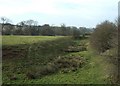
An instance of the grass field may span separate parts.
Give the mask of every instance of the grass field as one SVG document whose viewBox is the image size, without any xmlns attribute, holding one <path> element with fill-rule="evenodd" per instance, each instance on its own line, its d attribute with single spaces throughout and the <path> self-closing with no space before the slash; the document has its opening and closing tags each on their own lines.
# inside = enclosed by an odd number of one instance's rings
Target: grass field
<svg viewBox="0 0 120 86">
<path fill-rule="evenodd" d="M 98 56 L 93 53 L 89 46 L 89 39 L 76 40 L 70 37 L 56 36 L 4 36 L 2 37 L 3 63 L 3 83 L 6 84 L 111 84 L 111 80 L 112 80 L 111 76 L 109 76 L 109 70 L 114 67 L 113 66 L 110 62 L 109 64 L 104 57 Z M 85 59 L 85 63 L 80 67 L 76 67 L 78 68 L 74 71 L 70 71 L 72 70 L 68 68 L 60 69 L 56 71 L 53 67 L 49 66 L 51 64 L 55 63 L 56 59 L 60 58 L 61 57 L 67 58 L 65 60 L 66 61 L 70 63 L 68 57 L 71 57 L 74 59 L 71 61 L 76 60 L 73 57 L 77 57 L 81 59 L 81 58 Z M 50 68 L 46 70 L 48 74 L 43 75 L 45 76 L 40 77 L 39 71 L 40 71 L 44 68 L 45 70 L 45 66 L 46 68 Z M 88 50 L 82 50 L 78 49 L 78 47 L 82 47 L 81 46 L 86 48 Z M 30 79 L 27 75 L 27 74 L 28 73 L 32 74 L 30 75 L 28 75 L 32 77 Z M 64 71 L 67 69 L 69 70 L 66 72 L 62 72 L 63 69 Z M 32 76 L 31 75 L 36 75 L 35 79 L 33 76 Z M 63 61 L 64 63 L 64 59 L 59 59 Z M 51 67 L 52 72 L 51 74 L 50 69 Z M 73 50 L 73 51 L 70 50 L 74 49 Z M 71 64 L 73 64 L 72 61 Z M 67 48 L 67 53 L 66 51 Z M 75 51 L 78 50 L 80 51 Z"/>
<path fill-rule="evenodd" d="M 54 40 L 58 38 L 62 38 L 62 36 L 57 37 L 55 36 L 32 36 L 34 37 L 30 36 L 4 36 L 2 37 L 3 41 L 3 43 L 2 41 L 3 45 L 15 45 L 26 44 L 30 44 L 35 43 L 40 41 L 41 42 L 50 40 Z"/>
</svg>

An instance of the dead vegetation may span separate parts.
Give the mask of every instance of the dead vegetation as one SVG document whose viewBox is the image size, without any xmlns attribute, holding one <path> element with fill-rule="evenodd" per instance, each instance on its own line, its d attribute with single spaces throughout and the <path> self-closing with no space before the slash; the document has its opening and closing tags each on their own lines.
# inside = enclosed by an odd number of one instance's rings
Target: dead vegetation
<svg viewBox="0 0 120 86">
<path fill-rule="evenodd" d="M 83 65 L 84 63 L 85 65 L 86 60 L 84 58 L 77 56 L 78 57 L 74 56 L 68 56 L 64 57 L 59 57 L 53 61 L 49 63 L 45 66 L 41 68 L 37 68 L 30 71 L 25 75 L 29 78 L 27 79 L 31 79 L 40 78 L 44 76 L 53 74 L 58 72 L 65 73 L 76 71 L 77 69 L 82 67 Z"/>
</svg>

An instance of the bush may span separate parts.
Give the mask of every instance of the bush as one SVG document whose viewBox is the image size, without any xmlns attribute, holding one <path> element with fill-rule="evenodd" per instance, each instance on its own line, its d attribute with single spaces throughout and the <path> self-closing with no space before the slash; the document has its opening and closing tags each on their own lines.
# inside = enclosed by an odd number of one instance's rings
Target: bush
<svg viewBox="0 0 120 86">
<path fill-rule="evenodd" d="M 63 68 L 67 68 L 72 69 L 73 68 L 77 68 L 81 67 L 81 65 L 85 63 L 85 60 L 80 57 L 71 56 L 73 57 L 69 56 L 71 57 L 62 57 L 54 61 L 54 63 L 57 67 L 62 69 Z"/>
<path fill-rule="evenodd" d="M 56 70 L 53 66 L 49 65 L 48 65 L 44 67 L 38 72 L 42 75 L 48 75 L 56 72 Z"/>
<path fill-rule="evenodd" d="M 96 28 L 91 36 L 90 41 L 90 43 L 93 49 L 97 51 L 98 53 L 102 53 L 109 49 L 113 47 L 112 44 L 113 44 L 112 41 L 114 37 L 115 39 L 114 35 L 115 36 L 117 30 L 115 24 L 111 23 L 113 22 L 106 21 L 96 26 Z"/>
<path fill-rule="evenodd" d="M 33 79 L 40 78 L 47 75 L 50 75 L 59 71 L 63 73 L 67 73 L 71 71 L 75 71 L 82 66 L 85 62 L 86 61 L 82 58 L 80 57 L 70 56 L 68 57 L 59 57 L 52 62 L 53 63 L 49 63 L 45 66 L 40 68 L 31 68 L 31 70 L 29 70 L 26 74 L 27 78 L 29 79 Z"/>
<path fill-rule="evenodd" d="M 27 72 L 29 73 L 26 73 L 27 78 L 30 79 L 36 79 L 37 78 L 36 74 L 32 72 Z"/>
</svg>

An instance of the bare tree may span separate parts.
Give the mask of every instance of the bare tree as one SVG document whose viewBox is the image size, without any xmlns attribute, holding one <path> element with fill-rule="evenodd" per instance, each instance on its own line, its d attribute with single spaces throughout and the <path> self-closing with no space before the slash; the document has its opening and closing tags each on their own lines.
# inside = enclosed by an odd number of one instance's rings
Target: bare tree
<svg viewBox="0 0 120 86">
<path fill-rule="evenodd" d="M 26 23 L 28 26 L 32 26 L 33 25 L 34 26 L 38 24 L 38 22 L 30 19 L 31 20 L 27 20 Z"/>
<path fill-rule="evenodd" d="M 11 22 L 8 18 L 4 17 L 1 17 L 1 19 L 2 31 L 3 33 L 3 29 L 6 23 L 10 23 Z"/>
</svg>

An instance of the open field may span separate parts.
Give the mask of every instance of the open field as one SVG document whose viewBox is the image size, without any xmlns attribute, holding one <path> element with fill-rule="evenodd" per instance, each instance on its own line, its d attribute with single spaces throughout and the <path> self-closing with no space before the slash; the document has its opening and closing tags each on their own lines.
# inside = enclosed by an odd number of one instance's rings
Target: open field
<svg viewBox="0 0 120 86">
<path fill-rule="evenodd" d="M 41 42 L 50 40 L 54 40 L 58 38 L 62 38 L 64 36 L 55 37 L 57 36 L 32 36 L 34 37 L 30 36 L 4 36 L 2 37 L 3 41 L 3 43 L 2 41 L 3 45 L 15 45 L 19 44 L 17 45 L 24 44 L 30 44 L 35 43 L 41 41 Z"/>
<path fill-rule="evenodd" d="M 3 65 L 2 63 L 3 69 L 3 83 L 6 84 L 111 84 L 112 79 L 109 75 L 109 71 L 113 68 L 112 64 L 107 62 L 106 59 L 100 56 L 94 55 L 89 45 L 89 41 L 88 37 L 87 39 L 76 40 L 71 37 L 57 36 L 4 36 L 2 37 L 3 57 Z M 80 60 L 82 62 L 79 64 Z M 47 73 L 40 72 L 43 71 Z M 77 63 L 78 64 L 80 65 L 78 67 Z M 69 63 L 69 65 L 67 64 L 65 63 Z M 54 64 L 56 63 L 57 65 Z"/>
</svg>

